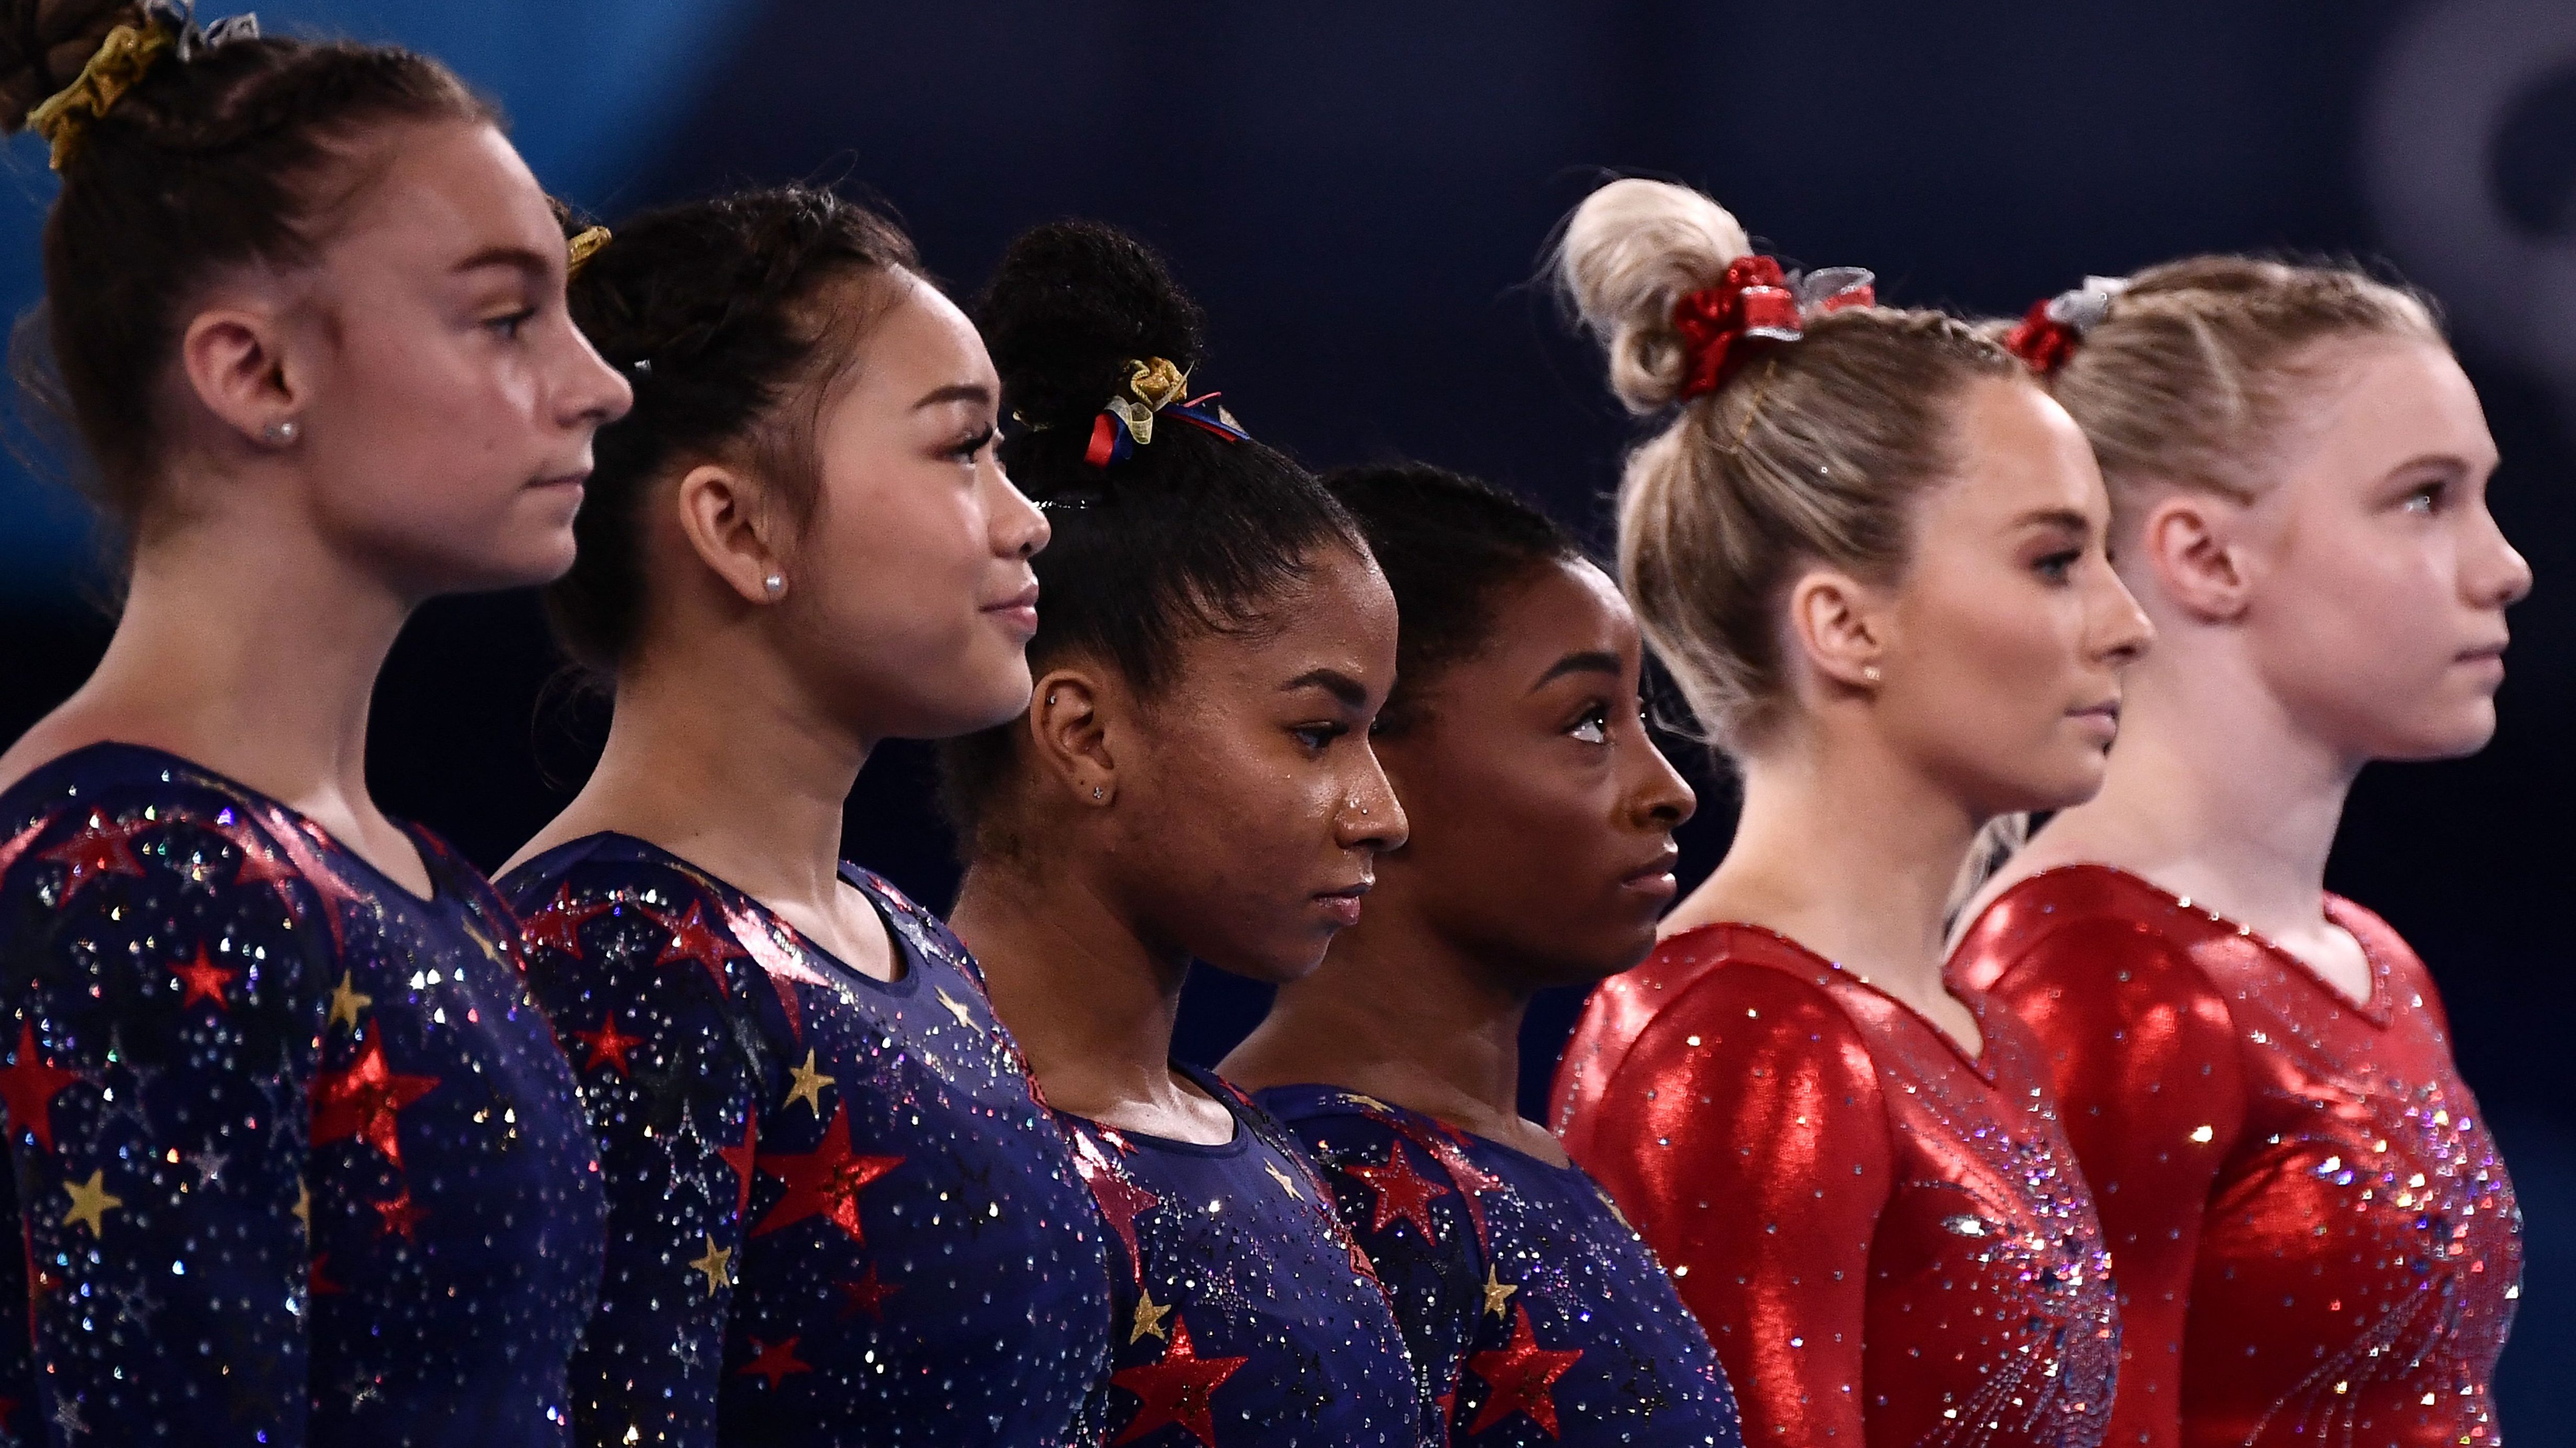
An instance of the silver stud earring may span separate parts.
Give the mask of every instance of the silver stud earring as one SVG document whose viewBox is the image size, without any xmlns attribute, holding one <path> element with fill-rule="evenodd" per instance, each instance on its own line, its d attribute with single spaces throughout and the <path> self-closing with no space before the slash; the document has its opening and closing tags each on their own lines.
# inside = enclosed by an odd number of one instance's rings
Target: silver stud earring
<svg viewBox="0 0 2576 1448">
<path fill-rule="evenodd" d="M 773 573 L 766 576 L 763 581 L 763 586 L 767 594 L 774 599 L 781 595 L 786 584 L 781 574 Z"/>
<path fill-rule="evenodd" d="M 1103 787 L 1096 785 L 1092 791 L 1092 795 L 1095 800 L 1099 800 L 1105 798 L 1105 792 Z"/>
<path fill-rule="evenodd" d="M 1862 672 L 1864 679 L 1873 684 L 1881 681 L 1882 675 L 1880 667 L 1874 664 L 1865 666 Z"/>
<path fill-rule="evenodd" d="M 1051 707 L 1057 704 L 1057 697 L 1054 693 L 1050 693 L 1045 699 L 1045 703 Z"/>
<path fill-rule="evenodd" d="M 300 426 L 295 419 L 289 418 L 269 423 L 263 429 L 263 439 L 273 445 L 283 446 L 293 444 L 300 434 Z"/>
</svg>

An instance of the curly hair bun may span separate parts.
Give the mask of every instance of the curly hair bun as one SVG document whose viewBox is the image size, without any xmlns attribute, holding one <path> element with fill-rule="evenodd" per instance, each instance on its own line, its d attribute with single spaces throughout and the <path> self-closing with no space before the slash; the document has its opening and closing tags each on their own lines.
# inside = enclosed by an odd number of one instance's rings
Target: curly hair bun
<svg viewBox="0 0 2576 1448">
<path fill-rule="evenodd" d="M 1012 242 L 978 305 L 978 319 L 1012 410 L 1034 428 L 1085 426 L 1127 381 L 1134 361 L 1165 358 L 1186 372 L 1196 367 L 1204 352 L 1202 311 L 1176 283 L 1162 258 L 1145 244 L 1109 226 L 1083 221 L 1067 221 L 1035 227 Z"/>
</svg>

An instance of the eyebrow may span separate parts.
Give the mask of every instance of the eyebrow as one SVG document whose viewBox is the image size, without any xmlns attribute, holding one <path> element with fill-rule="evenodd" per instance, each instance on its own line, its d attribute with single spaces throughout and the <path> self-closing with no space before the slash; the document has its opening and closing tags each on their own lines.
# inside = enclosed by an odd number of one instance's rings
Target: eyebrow
<svg viewBox="0 0 2576 1448">
<path fill-rule="evenodd" d="M 519 246 L 503 245 L 485 248 L 461 260 L 452 270 L 456 275 L 491 267 L 506 267 L 537 275 L 545 274 L 549 259 L 538 253 Z"/>
<path fill-rule="evenodd" d="M 2091 520 L 2078 510 L 2063 508 L 2040 508 L 2028 512 L 2015 519 L 2014 527 L 2039 526 L 2059 526 L 2080 533 L 2088 533 L 2093 526 Z"/>
<path fill-rule="evenodd" d="M 970 382 L 950 384 L 936 389 L 925 395 L 914 404 L 914 410 L 921 410 L 953 402 L 991 403 L 993 392 L 983 384 Z"/>
<path fill-rule="evenodd" d="M 1590 650 L 1571 653 L 1554 662 L 1530 687 L 1533 693 L 1560 678 L 1574 674 L 1600 673 L 1616 678 L 1622 673 L 1622 662 L 1616 654 L 1608 651 Z"/>
<path fill-rule="evenodd" d="M 1367 700 L 1367 690 L 1361 682 L 1336 669 L 1325 667 L 1311 670 L 1288 681 L 1280 687 L 1283 693 L 1310 687 L 1324 688 L 1345 706 L 1355 709 L 1363 707 Z"/>
</svg>

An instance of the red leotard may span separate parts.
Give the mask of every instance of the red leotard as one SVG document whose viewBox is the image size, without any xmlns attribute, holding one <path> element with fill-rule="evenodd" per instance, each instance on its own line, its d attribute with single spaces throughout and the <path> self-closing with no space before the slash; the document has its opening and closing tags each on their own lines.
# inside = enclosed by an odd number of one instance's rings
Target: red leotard
<svg viewBox="0 0 2576 1448">
<path fill-rule="evenodd" d="M 1953 978 L 2012 1007 L 2048 1046 L 2070 1134 L 2096 1194 L 2115 1258 L 2126 1343 L 2111 1441 L 2160 1448 L 2332 1444 L 2339 1448 L 2491 1448 L 2497 1441 L 2488 1389 L 2519 1291 L 2519 1218 L 2509 1180 L 2455 1067 L 2435 989 L 2417 955 L 2375 914 L 2329 895 L 2325 911 L 2360 942 L 2374 969 L 2371 1002 L 2358 1007 L 2252 931 L 2109 866 L 2080 865 L 2046 871 L 2010 887 L 1980 916 L 1952 959 Z"/>
<path fill-rule="evenodd" d="M 2106 1425 L 2118 1339 L 2101 1233 L 2044 1087 L 2046 1059 L 2006 1012 L 1974 1002 L 1985 1046 L 1973 1062 L 1915 1012 L 1785 938 L 1754 927 L 1718 924 L 1667 939 L 1645 963 L 1596 990 L 1556 1076 L 1556 1125 L 1572 1155 L 1612 1194 L 1667 1266 L 1684 1301 L 1701 1319 L 1737 1392 L 1748 1448 L 2094 1448 Z"/>
</svg>

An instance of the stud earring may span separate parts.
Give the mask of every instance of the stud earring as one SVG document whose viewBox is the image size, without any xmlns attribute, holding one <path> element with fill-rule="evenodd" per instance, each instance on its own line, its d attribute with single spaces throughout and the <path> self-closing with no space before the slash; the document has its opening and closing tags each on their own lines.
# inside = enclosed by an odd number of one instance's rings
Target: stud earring
<svg viewBox="0 0 2576 1448">
<path fill-rule="evenodd" d="M 273 445 L 283 446 L 293 444 L 300 435 L 300 426 L 295 419 L 289 418 L 269 423 L 264 427 L 262 435 L 264 440 Z"/>
<path fill-rule="evenodd" d="M 1103 786 L 1095 786 L 1092 791 L 1092 796 L 1096 801 L 1105 798 L 1105 792 Z"/>
<path fill-rule="evenodd" d="M 1863 677 L 1869 682 L 1874 684 L 1881 681 L 1882 675 L 1880 667 L 1874 664 L 1865 666 L 1863 670 Z"/>
<path fill-rule="evenodd" d="M 774 599 L 780 596 L 783 592 L 785 581 L 782 575 L 773 573 L 766 576 L 763 581 L 763 586 L 768 596 Z"/>
</svg>

